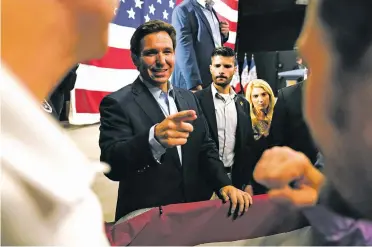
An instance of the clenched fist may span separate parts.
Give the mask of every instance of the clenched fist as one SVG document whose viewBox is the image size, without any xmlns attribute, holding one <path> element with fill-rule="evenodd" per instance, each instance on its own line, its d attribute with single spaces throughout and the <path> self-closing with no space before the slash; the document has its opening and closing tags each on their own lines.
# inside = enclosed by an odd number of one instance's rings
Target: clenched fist
<svg viewBox="0 0 372 247">
<path fill-rule="evenodd" d="M 275 147 L 265 152 L 257 164 L 253 176 L 258 183 L 262 184 L 271 189 L 268 194 L 271 199 L 280 202 L 288 203 L 301 207 L 315 205 L 318 199 L 320 189 L 324 183 L 325 177 L 312 165 L 310 161 L 303 153 L 297 152 L 287 147 Z M 289 184 L 295 182 L 297 188 L 292 188 Z"/>
<path fill-rule="evenodd" d="M 154 135 L 158 142 L 162 144 L 166 148 L 170 148 L 175 146 L 182 145 L 186 144 L 189 135 L 193 130 L 192 124 L 186 122 L 189 121 L 194 121 L 197 117 L 195 110 L 185 110 L 187 111 L 182 111 L 175 114 L 169 116 L 159 124 L 155 126 L 155 131 Z"/>
</svg>

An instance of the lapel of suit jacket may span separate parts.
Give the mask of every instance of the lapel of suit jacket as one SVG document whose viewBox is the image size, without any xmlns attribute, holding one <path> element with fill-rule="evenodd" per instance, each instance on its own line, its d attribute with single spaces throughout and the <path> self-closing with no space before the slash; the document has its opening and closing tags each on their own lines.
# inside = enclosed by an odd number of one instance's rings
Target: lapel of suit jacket
<svg viewBox="0 0 372 247">
<path fill-rule="evenodd" d="M 144 84 L 138 77 L 137 79 L 133 84 L 132 92 L 133 92 L 135 100 L 140 107 L 148 116 L 151 120 L 153 125 L 162 122 L 165 118 L 165 117 L 158 103 Z M 167 151 L 173 158 L 174 163 L 176 167 L 180 169 L 181 166 L 179 157 L 178 152 L 176 147 L 172 148 L 169 148 Z"/>
<path fill-rule="evenodd" d="M 175 102 L 177 106 L 178 112 L 179 112 L 192 109 L 189 104 L 183 96 L 183 93 L 178 88 L 174 88 L 175 100 Z M 189 152 L 190 148 L 189 146 L 189 142 L 188 141 L 185 145 L 181 146 L 182 156 L 182 169 L 185 169 L 185 165 L 188 164 L 188 158 L 191 154 L 192 152 L 193 151 Z"/>
<path fill-rule="evenodd" d="M 134 83 L 133 82 L 132 92 L 134 96 L 135 101 L 151 120 L 153 125 L 154 125 L 161 122 L 165 119 L 165 117 L 158 104 L 150 92 L 139 78 L 138 77 Z"/>
<path fill-rule="evenodd" d="M 216 143 L 218 149 L 219 147 L 219 143 L 218 139 L 217 126 L 216 114 L 214 102 L 211 87 L 211 85 L 205 89 L 203 94 L 200 100 L 200 103 L 207 121 L 208 121 L 210 128 L 210 132 L 211 136 Z"/>
<path fill-rule="evenodd" d="M 249 130 L 247 129 L 252 127 L 250 126 L 246 126 L 247 124 L 246 120 L 245 122 L 244 119 L 246 114 L 244 111 L 244 103 L 243 99 L 236 95 L 235 102 L 237 113 L 237 133 L 236 135 L 237 139 L 237 143 L 241 145 L 240 146 L 241 148 L 244 144 L 243 141 L 245 140 L 245 136 L 244 135 L 248 134 L 243 130 Z"/>
<path fill-rule="evenodd" d="M 188 103 L 184 98 L 182 92 L 178 88 L 174 88 L 175 97 L 175 101 L 177 106 L 178 112 L 186 110 L 190 110 L 191 109 Z"/>
<path fill-rule="evenodd" d="M 208 20 L 205 15 L 202 9 L 202 8 L 199 3 L 195 0 L 193 0 L 192 3 L 194 5 L 194 9 L 196 13 L 203 22 L 207 28 L 209 32 L 213 42 L 214 43 L 213 33 Z"/>
</svg>

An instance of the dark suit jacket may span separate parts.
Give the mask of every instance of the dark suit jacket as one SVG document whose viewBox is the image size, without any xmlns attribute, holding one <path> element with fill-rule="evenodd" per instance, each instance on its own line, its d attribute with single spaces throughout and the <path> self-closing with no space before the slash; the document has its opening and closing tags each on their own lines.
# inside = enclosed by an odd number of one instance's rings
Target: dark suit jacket
<svg viewBox="0 0 372 247">
<path fill-rule="evenodd" d="M 152 126 L 163 121 L 165 117 L 156 101 L 146 86 L 138 78 L 135 82 L 105 97 L 102 101 L 100 107 L 101 120 L 99 144 L 101 149 L 101 160 L 108 163 L 111 167 L 111 171 L 106 176 L 111 180 L 120 181 L 116 213 L 116 221 L 129 212 L 139 209 L 177 203 L 209 200 L 213 192 L 231 183 L 224 170 L 223 165 L 219 158 L 215 143 L 210 137 L 207 124 L 196 98 L 192 93 L 186 90 L 175 88 L 175 100 L 179 111 L 192 109 L 196 111 L 198 118 L 192 122 L 194 130 L 190 135 L 186 144 L 182 146 L 182 167 L 180 163 L 176 147 L 168 149 L 162 157 L 161 164 L 157 163 L 153 157 L 149 143 L 149 131 Z"/>
<path fill-rule="evenodd" d="M 315 146 L 308 128 L 303 116 L 302 94 L 303 88 L 306 82 L 302 82 L 295 85 L 281 89 L 278 94 L 278 99 L 274 111 L 270 132 L 271 146 L 287 146 L 297 151 L 303 152 L 312 162 L 313 164 L 316 162 L 318 149 Z"/>
<path fill-rule="evenodd" d="M 172 77 L 172 84 L 177 87 L 186 89 L 190 89 L 198 85 L 202 84 L 203 88 L 208 86 L 212 83 L 212 78 L 210 73 L 209 66 L 211 63 L 211 55 L 215 47 L 212 30 L 208 21 L 203 12 L 197 0 L 184 0 L 182 3 L 176 6 L 172 14 L 172 24 L 175 28 L 177 33 L 176 37 L 177 41 L 176 53 L 177 55 L 174 71 Z M 221 33 L 221 44 L 225 43 L 227 40 Z"/>
<path fill-rule="evenodd" d="M 80 65 L 76 65 L 75 67 L 70 70 L 56 88 L 52 91 L 47 99 L 46 99 L 52 108 L 52 112 L 51 113 L 56 120 L 60 120 L 61 115 L 65 102 L 70 99 L 69 98 L 70 91 L 74 88 L 77 76 L 76 72 L 79 66 Z"/>
<path fill-rule="evenodd" d="M 238 120 L 236 133 L 235 158 L 232 171 L 232 181 L 234 186 L 242 190 L 243 185 L 247 185 L 251 183 L 253 171 L 257 158 L 252 150 L 252 146 L 254 142 L 252 126 L 249 112 L 250 112 L 249 102 L 243 97 L 237 94 L 235 102 L 237 113 L 237 118 Z M 218 149 L 219 145 L 217 125 L 214 103 L 211 87 L 210 86 L 205 89 L 195 93 L 196 97 L 198 98 L 208 124 L 212 139 L 213 139 Z"/>
</svg>

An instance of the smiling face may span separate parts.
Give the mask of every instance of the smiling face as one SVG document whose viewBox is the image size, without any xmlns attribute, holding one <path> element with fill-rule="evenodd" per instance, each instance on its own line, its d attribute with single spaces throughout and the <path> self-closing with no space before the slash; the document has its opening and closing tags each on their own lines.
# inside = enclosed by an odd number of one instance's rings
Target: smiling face
<svg viewBox="0 0 372 247">
<path fill-rule="evenodd" d="M 173 71 L 174 67 L 174 52 L 173 43 L 171 38 L 168 33 L 164 31 L 159 31 L 161 32 L 152 33 L 145 36 L 141 41 L 141 49 L 138 67 L 141 75 L 145 80 L 158 86 L 167 83 Z"/>
<path fill-rule="evenodd" d="M 270 96 L 268 92 L 266 92 L 263 88 L 259 87 L 254 87 L 251 94 L 251 98 L 253 105 L 254 109 L 255 109 L 258 111 L 266 110 L 268 108 L 270 100 Z"/>
</svg>

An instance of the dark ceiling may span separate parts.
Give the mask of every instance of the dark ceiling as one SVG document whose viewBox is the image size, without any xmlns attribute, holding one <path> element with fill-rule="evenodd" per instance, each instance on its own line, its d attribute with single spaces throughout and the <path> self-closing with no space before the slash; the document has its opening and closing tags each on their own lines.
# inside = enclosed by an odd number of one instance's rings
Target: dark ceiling
<svg viewBox="0 0 372 247">
<path fill-rule="evenodd" d="M 237 48 L 239 52 L 253 52 L 274 51 L 291 50 L 294 46 L 302 27 L 306 5 L 299 5 L 295 4 L 295 0 L 239 0 L 239 15 L 237 41 Z"/>
<path fill-rule="evenodd" d="M 299 5 L 295 4 L 296 0 L 240 0 L 239 3 L 239 9 L 240 13 L 244 16 L 262 14 L 266 14 L 274 12 L 286 11 L 290 10 L 299 9 L 304 9 L 304 5 Z"/>
</svg>

